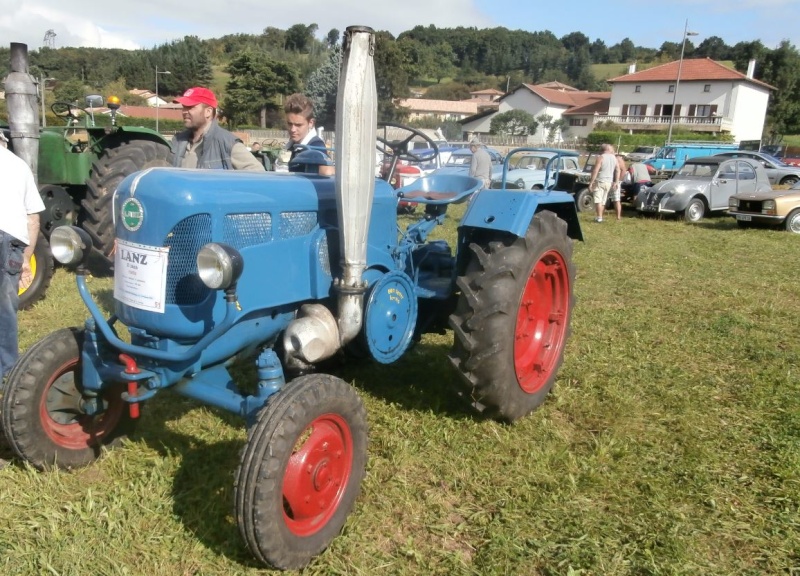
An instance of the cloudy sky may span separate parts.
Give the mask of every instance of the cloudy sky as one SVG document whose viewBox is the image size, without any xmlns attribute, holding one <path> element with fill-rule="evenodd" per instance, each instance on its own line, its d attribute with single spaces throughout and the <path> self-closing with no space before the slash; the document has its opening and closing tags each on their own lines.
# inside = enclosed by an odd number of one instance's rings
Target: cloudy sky
<svg viewBox="0 0 800 576">
<path fill-rule="evenodd" d="M 258 33 L 267 27 L 286 29 L 295 24 L 318 24 L 320 38 L 333 28 L 343 31 L 348 25 L 365 25 L 397 35 L 418 25 L 444 27 L 471 26 L 482 28 L 499 26 L 530 31 L 550 31 L 559 37 L 574 31 L 584 32 L 591 40 L 600 39 L 610 46 L 627 37 L 637 45 L 656 48 L 666 41 L 681 42 L 687 17 L 690 30 L 700 33 L 694 40 L 698 44 L 704 37 L 719 36 L 730 46 L 742 41 L 760 40 L 771 49 L 784 39 L 797 46 L 800 0 L 672 0 L 668 2 L 572 0 L 562 3 L 533 0 L 320 0 L 193 0 L 116 0 L 109 2 L 89 2 L 85 0 L 0 0 L 0 43 L 23 42 L 33 51 L 43 46 L 46 33 L 52 29 L 56 47 L 77 46 L 148 48 L 188 35 L 212 38 L 234 33 Z"/>
</svg>

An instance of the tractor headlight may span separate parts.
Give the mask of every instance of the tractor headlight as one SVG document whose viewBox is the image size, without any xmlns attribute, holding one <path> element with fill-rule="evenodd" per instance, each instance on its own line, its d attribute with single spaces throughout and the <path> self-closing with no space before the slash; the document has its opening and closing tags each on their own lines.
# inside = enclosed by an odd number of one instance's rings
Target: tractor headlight
<svg viewBox="0 0 800 576">
<path fill-rule="evenodd" d="M 68 266 L 80 264 L 90 254 L 92 246 L 92 242 L 90 237 L 87 232 L 80 228 L 72 226 L 59 226 L 53 230 L 50 236 L 50 245 L 53 257 L 60 263 Z"/>
<path fill-rule="evenodd" d="M 239 279 L 243 269 L 243 259 L 240 253 L 232 247 L 221 243 L 209 243 L 200 250 L 197 257 L 197 265 L 200 278 L 207 287 L 213 289 L 227 289 Z"/>
</svg>

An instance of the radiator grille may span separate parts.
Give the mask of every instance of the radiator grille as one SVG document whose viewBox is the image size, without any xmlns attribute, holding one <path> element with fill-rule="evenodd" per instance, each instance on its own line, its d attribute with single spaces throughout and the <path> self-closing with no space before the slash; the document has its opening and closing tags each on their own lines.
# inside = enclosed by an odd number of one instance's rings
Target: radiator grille
<svg viewBox="0 0 800 576">
<path fill-rule="evenodd" d="M 167 275 L 166 304 L 188 305 L 196 304 L 205 299 L 210 291 L 199 278 L 196 261 L 197 254 L 202 247 L 211 241 L 211 214 L 197 214 L 184 219 L 178 223 L 164 241 L 164 246 L 170 248 Z"/>
<path fill-rule="evenodd" d="M 270 213 L 250 213 L 248 214 L 230 214 L 226 216 L 224 223 L 224 242 L 239 250 L 246 247 L 265 243 L 272 241 L 272 218 Z"/>
<path fill-rule="evenodd" d="M 308 234 L 317 226 L 317 216 L 316 212 L 283 212 L 280 215 L 279 231 L 280 229 L 280 238 L 285 239 L 301 236 Z"/>
</svg>

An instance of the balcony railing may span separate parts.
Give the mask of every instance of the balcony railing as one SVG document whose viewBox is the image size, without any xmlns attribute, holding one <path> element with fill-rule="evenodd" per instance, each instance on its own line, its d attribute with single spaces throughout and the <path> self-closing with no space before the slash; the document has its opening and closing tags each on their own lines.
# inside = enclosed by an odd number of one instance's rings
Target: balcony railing
<svg viewBox="0 0 800 576">
<path fill-rule="evenodd" d="M 595 124 L 600 121 L 610 121 L 623 127 L 641 130 L 667 130 L 670 124 L 670 116 L 599 115 L 595 117 Z M 689 116 L 675 116 L 672 120 L 673 127 L 685 127 L 690 130 L 699 131 L 715 132 L 730 131 L 732 123 L 729 119 L 718 116 L 705 117 Z"/>
</svg>

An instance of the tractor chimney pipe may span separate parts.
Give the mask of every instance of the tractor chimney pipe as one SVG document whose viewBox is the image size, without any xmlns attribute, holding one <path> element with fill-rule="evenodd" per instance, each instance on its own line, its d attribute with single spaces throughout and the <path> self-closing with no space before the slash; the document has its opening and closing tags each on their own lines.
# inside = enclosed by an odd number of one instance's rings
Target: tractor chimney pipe
<svg viewBox="0 0 800 576">
<path fill-rule="evenodd" d="M 374 164 L 377 130 L 377 93 L 373 58 L 375 46 L 374 31 L 366 26 L 351 26 L 346 29 L 344 36 L 344 51 L 337 98 L 336 121 L 336 186 L 341 255 L 342 278 L 336 279 L 335 286 L 339 293 L 337 322 L 340 344 L 344 345 L 358 335 L 363 322 L 363 299 L 367 287 L 362 275 L 366 267 L 367 241 L 375 185 Z"/>
<path fill-rule="evenodd" d="M 10 71 L 4 83 L 13 151 L 28 164 L 38 182 L 39 115 L 37 98 L 38 94 L 36 82 L 28 72 L 28 53 L 26 44 L 12 42 L 10 46 Z"/>
</svg>

